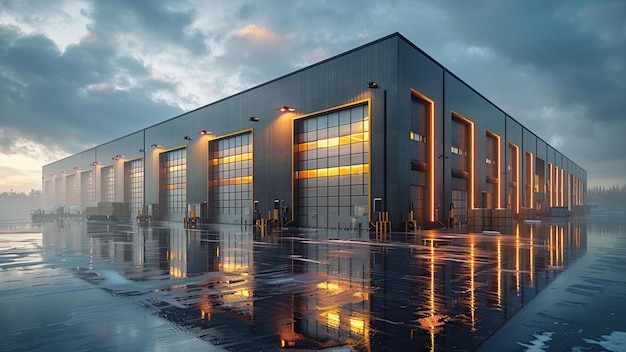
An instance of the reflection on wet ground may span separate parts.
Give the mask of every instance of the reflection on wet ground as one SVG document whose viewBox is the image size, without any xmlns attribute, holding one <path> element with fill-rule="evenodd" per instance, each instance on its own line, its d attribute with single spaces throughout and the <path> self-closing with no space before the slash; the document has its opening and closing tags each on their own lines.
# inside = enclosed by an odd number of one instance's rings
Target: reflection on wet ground
<svg viewBox="0 0 626 352">
<path fill-rule="evenodd" d="M 587 250 L 587 224 L 582 222 L 515 224 L 512 233 L 496 236 L 438 231 L 395 233 L 381 238 L 368 232 L 304 229 L 281 232 L 260 233 L 251 227 L 217 225 L 207 230 L 184 230 L 180 224 L 154 224 L 150 227 L 71 221 L 44 224 L 39 236 L 31 234 L 0 234 L 0 275 L 19 284 L 22 275 L 52 275 L 46 271 L 63 269 L 63 274 L 82 278 L 81 299 L 87 302 L 95 290 L 173 323 L 185 332 L 217 346 L 231 350 L 277 350 L 281 348 L 320 349 L 342 346 L 347 350 L 474 350 Z M 0 293 L 0 301 L 6 301 L 11 288 L 4 281 Z M 26 294 L 37 288 L 20 287 Z M 29 334 L 28 327 L 14 334 Z M 31 238 L 23 241 L 19 236 Z"/>
</svg>

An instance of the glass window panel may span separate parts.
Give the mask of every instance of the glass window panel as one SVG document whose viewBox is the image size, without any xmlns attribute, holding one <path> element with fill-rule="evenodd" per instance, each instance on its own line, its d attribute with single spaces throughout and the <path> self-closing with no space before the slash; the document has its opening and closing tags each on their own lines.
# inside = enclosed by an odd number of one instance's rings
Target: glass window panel
<svg viewBox="0 0 626 352">
<path fill-rule="evenodd" d="M 341 125 L 350 123 L 351 119 L 350 114 L 350 110 L 346 109 L 345 110 L 341 110 L 339 113 L 339 124 Z"/>
<path fill-rule="evenodd" d="M 368 160 L 367 151 L 363 146 L 368 144 L 369 135 L 365 132 L 369 127 L 367 117 L 367 105 L 363 104 L 355 107 L 294 121 L 295 159 L 295 173 L 300 179 L 295 184 L 300 206 L 297 211 L 318 214 L 320 209 L 325 209 L 329 211 L 328 223 L 325 218 L 319 220 L 319 226 L 338 226 L 332 223 L 340 221 L 338 204 L 339 192 L 343 194 L 345 199 L 341 201 L 346 210 L 346 214 L 350 215 L 350 194 L 354 192 L 367 198 L 367 173 L 370 165 L 365 164 Z M 310 201 L 315 198 L 318 204 L 315 210 L 302 205 Z M 303 141 L 299 140 L 300 133 L 306 133 L 306 144 L 302 145 Z M 302 216 L 299 218 L 316 222 L 309 216 Z M 349 219 L 342 219 L 345 224 L 349 224 Z M 324 197 L 328 193 L 330 198 Z"/>
</svg>

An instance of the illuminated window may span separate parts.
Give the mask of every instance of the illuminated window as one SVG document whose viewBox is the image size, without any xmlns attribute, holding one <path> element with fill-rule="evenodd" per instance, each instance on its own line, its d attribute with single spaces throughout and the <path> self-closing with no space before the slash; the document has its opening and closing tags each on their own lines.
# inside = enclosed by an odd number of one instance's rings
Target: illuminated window
<svg viewBox="0 0 626 352">
<path fill-rule="evenodd" d="M 101 168 L 101 182 L 102 186 L 101 191 L 101 200 L 104 202 L 115 202 L 114 191 L 114 183 L 115 179 L 114 174 L 114 170 L 113 166 L 110 166 Z"/>
<path fill-rule="evenodd" d="M 476 205 L 474 190 L 475 184 L 475 141 L 474 122 L 452 111 L 451 118 L 451 128 L 450 135 L 451 151 L 450 162 L 453 174 L 452 175 L 457 179 L 455 188 L 459 193 L 468 193 L 458 199 L 467 199 L 466 204 L 454 202 L 455 216 L 464 219 L 467 215 L 467 209 L 473 209 Z"/>
<path fill-rule="evenodd" d="M 488 186 L 487 187 L 488 198 L 487 200 L 488 204 L 483 204 L 482 207 L 493 208 L 501 208 L 501 187 L 500 183 L 501 167 L 500 160 L 501 156 L 500 145 L 500 137 L 496 134 L 490 131 L 486 131 L 486 169 Z"/>
<path fill-rule="evenodd" d="M 243 215 L 250 215 L 252 206 L 252 164 L 253 160 L 252 145 L 252 132 L 246 132 L 213 140 L 209 144 L 209 198 L 211 202 L 211 210 L 214 220 L 218 222 L 239 222 Z M 307 145 L 302 145 L 301 150 L 306 150 Z"/>
<path fill-rule="evenodd" d="M 75 176 L 76 175 L 72 174 L 66 176 L 66 203 L 69 205 L 76 205 L 76 187 Z"/>
<path fill-rule="evenodd" d="M 410 139 L 414 141 L 426 144 L 427 143 L 427 139 L 426 136 L 420 134 L 412 131 L 410 133 Z"/>
<path fill-rule="evenodd" d="M 187 176 L 186 167 L 187 161 L 185 148 L 181 148 L 173 151 L 165 152 L 160 154 L 160 167 L 161 171 L 160 178 L 160 205 L 162 214 L 173 215 L 183 217 L 186 212 L 186 190 L 187 186 L 186 182 Z"/>
<path fill-rule="evenodd" d="M 451 146 L 451 153 L 454 154 L 462 156 L 467 156 L 467 150 L 465 150 L 455 146 Z"/>
<path fill-rule="evenodd" d="M 340 222 L 349 220 L 353 216 L 368 216 L 369 150 L 369 116 L 367 104 L 360 104 L 333 111 L 323 113 L 294 120 L 294 147 L 295 155 L 294 162 L 295 188 L 295 206 L 299 224 L 304 226 L 325 227 L 337 227 Z M 341 226 L 350 226 L 347 222 Z"/>
<path fill-rule="evenodd" d="M 127 162 L 124 164 L 125 172 L 125 202 L 129 204 L 131 213 L 130 212 L 131 218 L 136 216 L 144 203 L 143 196 L 144 173 L 143 168 L 143 159 L 138 159 Z"/>
<path fill-rule="evenodd" d="M 93 179 L 93 175 L 91 170 L 81 172 L 81 207 L 85 208 L 86 207 L 95 205 L 95 199 Z"/>
</svg>

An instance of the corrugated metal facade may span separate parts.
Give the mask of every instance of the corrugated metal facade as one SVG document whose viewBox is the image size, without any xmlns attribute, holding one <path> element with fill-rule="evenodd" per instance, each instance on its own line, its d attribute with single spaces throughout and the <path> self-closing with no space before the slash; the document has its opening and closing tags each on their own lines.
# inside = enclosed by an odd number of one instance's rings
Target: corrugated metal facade
<svg viewBox="0 0 626 352">
<path fill-rule="evenodd" d="M 209 142 L 244 133 L 249 134 L 252 142 L 252 176 L 244 180 L 233 167 L 232 183 L 251 181 L 251 204 L 245 204 L 246 209 L 230 217 L 218 212 L 207 211 L 211 221 L 252 223 L 256 212 L 265 218 L 277 199 L 287 208 L 286 217 L 289 222 L 307 217 L 294 206 L 296 202 L 296 121 L 341 109 L 354 103 L 365 104 L 368 112 L 368 155 L 367 168 L 367 208 L 362 216 L 356 216 L 357 209 L 341 216 L 337 224 L 328 222 L 329 227 L 368 227 L 371 220 L 376 218 L 375 210 L 388 210 L 391 222 L 397 226 L 406 222 L 409 209 L 420 209 L 415 213 L 422 226 L 434 226 L 448 216 L 448 206 L 453 200 L 453 185 L 461 175 L 467 186 L 467 208 L 499 205 L 516 209 L 518 205 L 510 203 L 510 191 L 519 189 L 519 204 L 523 207 L 550 207 L 546 187 L 557 190 L 552 206 L 575 206 L 583 203 L 586 184 L 586 172 L 494 105 L 400 35 L 394 34 L 353 50 L 203 107 L 43 167 L 44 204 L 47 208 L 76 205 L 84 211 L 87 201 L 103 201 L 101 169 L 111 166 L 115 171 L 113 199 L 117 202 L 129 202 L 124 179 L 124 164 L 131 160 L 143 160 L 144 176 L 143 203 L 158 205 L 163 199 L 163 171 L 159 162 L 161 154 L 182 148 L 186 150 L 186 203 L 228 204 L 230 195 L 223 193 L 222 203 L 211 201 L 210 177 L 212 166 Z M 460 132 L 454 128 L 459 118 L 472 129 L 473 141 L 463 141 L 471 146 L 467 160 L 472 162 L 463 173 L 457 173 L 452 148 Z M 72 199 L 82 204 L 68 204 L 66 183 L 57 180 L 91 171 L 93 185 L 84 187 L 85 177 L 73 177 Z M 415 123 L 416 99 L 422 102 L 427 121 Z M 510 160 L 519 160 L 519 177 L 509 174 Z M 158 206 L 166 220 L 182 221 L 180 214 L 168 213 Z M 488 148 L 488 135 L 500 143 L 496 151 Z M 536 161 L 545 161 L 542 175 L 536 175 Z M 483 204 L 483 193 L 490 193 L 489 204 Z M 292 107 L 295 111 L 279 111 L 282 106 Z M 549 175 L 548 163 L 558 169 Z M 80 194 L 87 190 L 94 193 L 93 197 Z M 376 82 L 377 88 L 368 87 L 367 82 Z M 487 169 L 498 169 L 497 177 Z M 413 129 L 421 129 L 416 139 Z"/>
</svg>

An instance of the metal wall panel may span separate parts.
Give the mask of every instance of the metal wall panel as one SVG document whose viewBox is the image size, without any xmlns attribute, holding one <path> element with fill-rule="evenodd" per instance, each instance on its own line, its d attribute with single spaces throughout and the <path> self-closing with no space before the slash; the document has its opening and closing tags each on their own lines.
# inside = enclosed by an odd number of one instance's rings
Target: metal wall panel
<svg viewBox="0 0 626 352">
<path fill-rule="evenodd" d="M 500 162 L 504 167 L 510 158 L 508 145 L 512 143 L 520 147 L 520 182 L 524 182 L 524 174 L 531 166 L 526 164 L 525 152 L 531 152 L 535 158 L 547 159 L 548 145 L 400 35 L 392 35 L 361 47 L 229 97 L 48 165 L 42 168 L 45 204 L 63 205 L 66 175 L 92 169 L 97 199 L 101 193 L 100 168 L 112 165 L 116 169 L 115 200 L 124 201 L 123 163 L 140 158 L 144 160 L 145 203 L 153 204 L 159 203 L 159 154 L 178 148 L 187 148 L 187 202 L 202 203 L 208 201 L 208 140 L 250 130 L 254 139 L 254 161 L 253 198 L 259 202 L 259 212 L 264 215 L 272 208 L 274 198 L 282 199 L 289 208 L 293 209 L 293 127 L 295 118 L 361 100 L 370 100 L 370 176 L 370 198 L 383 197 L 383 210 L 389 211 L 392 224 L 403 224 L 413 199 L 411 195 L 411 153 L 409 133 L 411 129 L 411 97 L 417 92 L 433 101 L 436 123 L 434 127 L 435 155 L 442 155 L 430 164 L 435 173 L 435 199 L 428 199 L 428 213 L 440 208 L 439 218 L 445 218 L 446 205 L 451 202 L 453 184 L 450 159 L 452 111 L 462 115 L 475 124 L 475 198 L 488 189 L 486 167 L 486 130 L 499 136 L 502 155 Z M 572 162 L 566 171 L 586 183 L 586 171 Z M 506 175 L 498 175 L 499 183 L 505 201 L 507 189 Z M 568 159 L 555 157 L 554 164 L 563 168 Z M 281 105 L 295 108 L 294 112 L 280 112 Z M 367 82 L 377 82 L 377 88 L 368 87 Z M 203 136 L 198 133 L 202 130 L 211 132 Z M 522 193 L 533 191 L 522 188 Z"/>
</svg>

